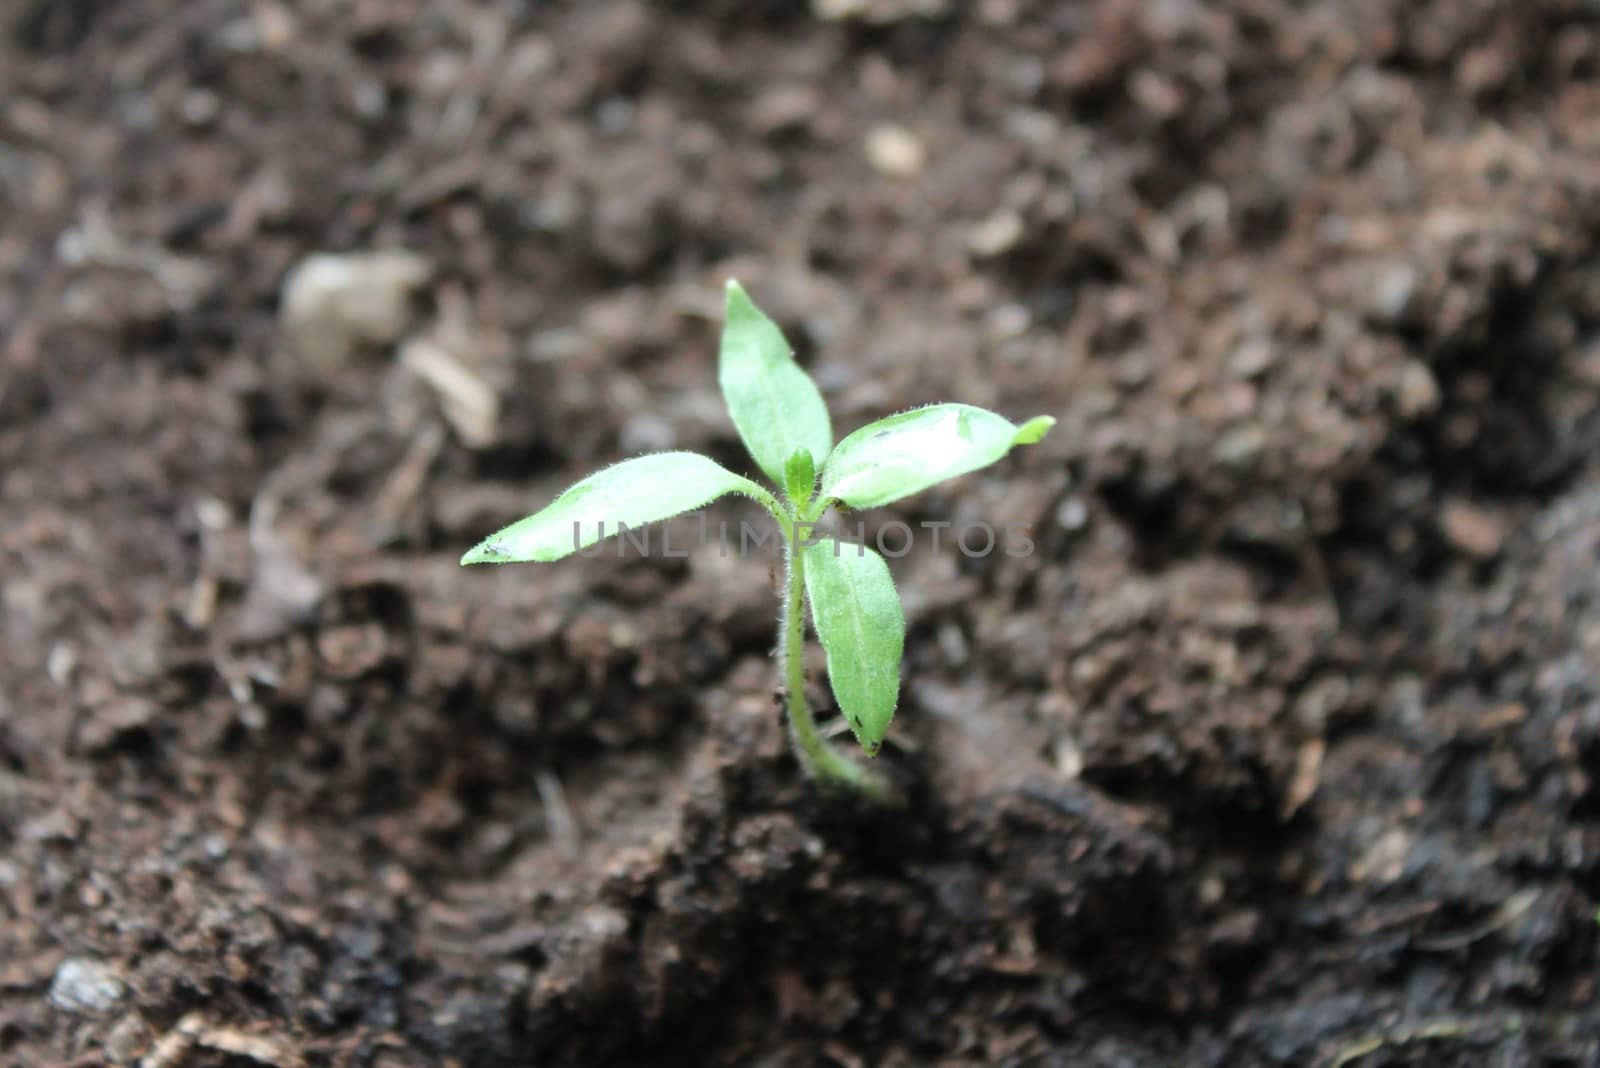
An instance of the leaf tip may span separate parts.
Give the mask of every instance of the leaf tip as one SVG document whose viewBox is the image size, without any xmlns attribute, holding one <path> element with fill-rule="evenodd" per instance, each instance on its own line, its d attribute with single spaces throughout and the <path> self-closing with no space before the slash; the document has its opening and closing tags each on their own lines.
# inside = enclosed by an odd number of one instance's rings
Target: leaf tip
<svg viewBox="0 0 1600 1068">
<path fill-rule="evenodd" d="M 856 740 L 867 757 L 872 758 L 877 756 L 882 747 L 887 727 L 887 721 L 871 730 L 859 715 L 848 715 L 848 721 Z"/>
<path fill-rule="evenodd" d="M 738 280 L 730 277 L 725 284 L 725 314 L 728 319 L 732 319 L 736 313 L 741 314 L 753 314 L 756 310 L 754 303 L 744 288 Z"/>
<path fill-rule="evenodd" d="M 1036 417 L 1025 422 L 1017 431 L 1013 438 L 1013 445 L 1033 445 L 1043 439 L 1056 422 L 1054 417 L 1046 415 Z"/>
<path fill-rule="evenodd" d="M 469 566 L 477 564 L 508 562 L 509 556 L 500 547 L 498 542 L 492 537 L 480 543 L 461 557 L 459 566 Z"/>
</svg>

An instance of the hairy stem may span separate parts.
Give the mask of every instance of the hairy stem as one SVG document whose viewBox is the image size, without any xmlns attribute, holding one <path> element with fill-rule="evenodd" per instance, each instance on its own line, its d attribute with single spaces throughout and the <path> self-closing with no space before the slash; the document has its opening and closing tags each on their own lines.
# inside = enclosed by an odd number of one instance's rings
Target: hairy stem
<svg viewBox="0 0 1600 1068">
<path fill-rule="evenodd" d="M 849 787 L 879 802 L 892 800 L 893 792 L 884 779 L 839 753 L 820 735 L 805 696 L 803 659 L 805 619 L 804 563 L 796 542 L 796 523 L 788 516 L 780 516 L 786 565 L 779 634 L 778 655 L 787 698 L 788 723 L 795 750 L 807 772 L 824 785 Z"/>
</svg>

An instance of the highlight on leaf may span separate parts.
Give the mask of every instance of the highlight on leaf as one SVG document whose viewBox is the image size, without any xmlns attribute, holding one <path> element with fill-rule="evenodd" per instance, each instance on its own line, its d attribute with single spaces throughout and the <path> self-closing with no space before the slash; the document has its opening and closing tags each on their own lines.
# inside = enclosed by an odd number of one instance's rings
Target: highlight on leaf
<svg viewBox="0 0 1600 1068">
<path fill-rule="evenodd" d="M 691 452 L 669 452 L 648 455 L 614 465 L 571 486 L 543 509 L 489 536 L 462 557 L 461 564 L 555 561 L 617 533 L 623 526 L 634 528 L 693 510 L 729 493 L 742 493 L 760 498 L 766 491 L 705 457 Z"/>
<path fill-rule="evenodd" d="M 1056 422 L 1049 416 L 1036 417 L 1019 427 L 991 411 L 965 404 L 934 404 L 885 418 L 855 431 L 837 445 L 823 470 L 821 496 L 860 509 L 881 506 L 988 465 L 1005 456 L 1016 445 L 1036 444 Z"/>
</svg>

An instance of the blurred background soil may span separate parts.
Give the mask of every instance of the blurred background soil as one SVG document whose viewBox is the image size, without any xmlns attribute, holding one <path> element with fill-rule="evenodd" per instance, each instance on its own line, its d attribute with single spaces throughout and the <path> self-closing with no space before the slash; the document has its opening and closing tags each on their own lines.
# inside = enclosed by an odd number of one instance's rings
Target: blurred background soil
<svg viewBox="0 0 1600 1068">
<path fill-rule="evenodd" d="M 36 1066 L 1022 1066 L 1589 1065 L 1600 1063 L 1596 913 L 1600 871 L 1600 9 L 1585 0 L 973 0 L 612 2 L 5 0 L 0 29 L 0 1064 Z M 881 515 L 1031 525 L 1031 558 L 918 551 L 894 564 L 910 623 L 902 707 L 883 760 L 915 799 L 893 816 L 816 796 L 788 756 L 773 700 L 773 560 L 718 555 L 460 571 L 462 550 L 597 466 L 643 451 L 689 447 L 748 470 L 714 386 L 720 283 L 735 274 L 784 325 L 846 431 L 899 407 L 948 399 L 1061 420 L 1045 444 Z"/>
</svg>

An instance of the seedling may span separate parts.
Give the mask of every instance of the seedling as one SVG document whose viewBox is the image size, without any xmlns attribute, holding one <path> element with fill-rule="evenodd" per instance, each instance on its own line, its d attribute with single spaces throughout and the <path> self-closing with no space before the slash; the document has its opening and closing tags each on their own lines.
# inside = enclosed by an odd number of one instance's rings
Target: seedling
<svg viewBox="0 0 1600 1068">
<path fill-rule="evenodd" d="M 678 451 L 646 455 L 609 467 L 571 486 L 544 509 L 501 530 L 464 555 L 462 564 L 554 561 L 592 545 L 612 533 L 686 513 L 730 493 L 746 496 L 770 511 L 782 534 L 785 569 L 777 654 L 787 696 L 788 723 L 797 756 L 811 775 L 825 785 L 845 786 L 881 800 L 891 796 L 884 779 L 831 748 L 820 734 L 805 695 L 802 655 L 806 604 L 824 650 L 833 694 L 855 737 L 869 757 L 878 753 L 897 704 L 905 625 L 900 603 L 885 560 L 869 547 L 813 536 L 823 512 L 835 504 L 855 511 L 889 504 L 943 481 L 994 463 L 1016 446 L 1039 442 L 1055 421 L 1043 415 L 1018 426 L 990 411 L 962 404 L 933 404 L 870 423 L 834 445 L 829 415 L 817 386 L 796 362 L 778 326 L 757 308 L 737 282 L 729 281 L 719 358 L 719 383 L 734 425 L 756 464 L 778 489 L 776 493 L 698 454 Z"/>
</svg>

